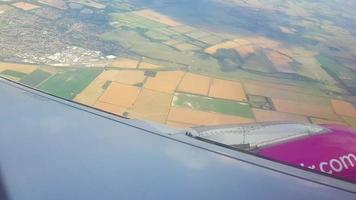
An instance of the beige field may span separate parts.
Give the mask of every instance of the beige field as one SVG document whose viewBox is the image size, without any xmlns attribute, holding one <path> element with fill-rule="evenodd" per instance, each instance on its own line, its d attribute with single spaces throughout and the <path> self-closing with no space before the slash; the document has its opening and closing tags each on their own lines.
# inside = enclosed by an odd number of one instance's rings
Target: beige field
<svg viewBox="0 0 356 200">
<path fill-rule="evenodd" d="M 272 49 L 279 48 L 281 44 L 279 42 L 263 37 L 241 37 L 236 39 L 228 41 L 223 42 L 212 46 L 205 49 L 205 52 L 210 54 L 214 54 L 219 49 L 236 49 L 237 51 L 241 51 L 242 55 L 244 55 L 247 53 L 252 51 L 251 46 L 255 48 L 270 48 Z M 238 49 L 242 46 L 241 50 Z"/>
<path fill-rule="evenodd" d="M 188 43 L 178 43 L 180 44 L 175 44 L 174 47 L 181 51 L 188 51 L 197 50 L 201 49 L 201 48 L 192 44 Z"/>
<path fill-rule="evenodd" d="M 158 72 L 156 76 L 157 77 L 151 78 L 153 77 L 148 78 L 144 86 L 144 88 L 167 93 L 172 94 L 173 94 L 182 78 L 184 74 L 184 72 L 180 71 L 173 71 L 169 72 Z"/>
<path fill-rule="evenodd" d="M 137 68 L 138 64 L 139 61 L 134 59 L 126 58 L 120 58 L 116 59 L 110 63 L 110 67 L 123 68 L 128 68 L 133 69 Z"/>
<path fill-rule="evenodd" d="M 313 90 L 309 90 L 294 86 L 282 85 L 272 84 L 274 83 L 261 82 L 256 84 L 255 82 L 244 83 L 244 88 L 246 93 L 254 95 L 265 96 L 273 98 L 289 100 L 294 101 L 301 101 L 323 105 L 330 105 L 329 99 L 323 96 L 317 96 L 316 92 L 313 93 Z"/>
<path fill-rule="evenodd" d="M 66 4 L 63 0 L 40 0 L 37 2 L 50 6 L 60 9 L 64 10 L 68 9 L 67 5 Z"/>
<path fill-rule="evenodd" d="M 233 49 L 243 58 L 248 58 L 246 57 L 253 53 L 255 52 L 255 50 L 253 46 L 254 45 L 242 45 L 244 46 L 240 46 Z"/>
<path fill-rule="evenodd" d="M 6 12 L 11 9 L 11 7 L 7 5 L 0 5 L 0 15 Z"/>
<path fill-rule="evenodd" d="M 30 3 L 24 2 L 19 2 L 17 3 L 11 4 L 14 6 L 18 8 L 26 11 L 29 10 L 35 9 L 41 7 Z"/>
<path fill-rule="evenodd" d="M 137 83 L 142 83 L 145 79 L 144 73 L 143 71 L 131 70 L 118 70 L 115 75 L 112 77 L 111 81 L 113 81 L 130 85 L 139 84 Z"/>
<path fill-rule="evenodd" d="M 184 40 L 176 40 L 172 39 L 174 40 L 169 40 L 162 42 L 165 44 L 169 46 L 173 46 L 177 44 L 186 41 Z"/>
<path fill-rule="evenodd" d="M 184 123 L 181 122 L 167 121 L 166 124 L 171 127 L 180 128 L 188 128 L 192 127 L 199 126 L 199 125 Z"/>
<path fill-rule="evenodd" d="M 313 117 L 324 118 L 330 120 L 339 121 L 340 117 L 335 114 L 331 106 L 332 105 L 324 105 L 316 103 L 312 103 L 303 101 L 298 101 L 284 100 L 275 98 L 271 98 L 277 111 L 290 113 L 308 116 Z"/>
<path fill-rule="evenodd" d="M 253 88 L 249 88 L 253 91 L 254 91 L 253 87 L 257 86 L 261 86 L 255 91 L 260 93 L 262 91 L 257 91 L 260 90 L 262 88 L 274 88 L 287 91 L 299 93 L 314 95 L 318 95 L 325 96 L 325 94 L 323 93 L 316 93 L 319 89 L 318 90 L 310 88 L 291 85 L 280 83 L 268 82 L 264 81 L 254 80 L 250 79 L 252 80 L 244 80 L 244 86 L 247 87 L 251 86 Z"/>
<path fill-rule="evenodd" d="M 296 60 L 304 66 L 300 68 L 299 67 L 297 73 L 302 75 L 308 77 L 318 80 L 322 81 L 326 81 L 333 84 L 336 84 L 336 82 L 327 72 L 323 70 L 317 60 L 313 57 L 297 57 Z"/>
<path fill-rule="evenodd" d="M 181 82 L 178 87 L 178 91 L 183 92 L 195 94 L 204 95 L 208 95 L 209 90 L 210 86 L 211 78 L 206 76 L 198 75 L 199 74 L 186 73 L 183 78 Z"/>
<path fill-rule="evenodd" d="M 199 40 L 199 38 L 201 38 L 206 37 L 211 35 L 211 33 L 199 30 L 195 30 L 193 31 L 185 34 L 185 35 L 192 38 Z"/>
<path fill-rule="evenodd" d="M 132 107 L 138 96 L 140 92 L 140 88 L 136 87 L 113 82 L 107 89 L 100 98 L 98 102 L 102 102 L 111 104 L 122 107 L 128 108 Z"/>
<path fill-rule="evenodd" d="M 98 9 L 102 9 L 106 8 L 106 6 L 95 1 L 91 0 L 70 0 L 70 2 L 78 3 L 83 5 Z"/>
<path fill-rule="evenodd" d="M 279 29 L 284 33 L 292 34 L 295 33 L 295 30 L 287 28 L 287 27 L 280 26 Z"/>
<path fill-rule="evenodd" d="M 169 112 L 173 96 L 174 95 L 161 92 L 159 92 L 147 89 L 143 89 L 139 95 L 133 107 L 130 111 L 129 117 L 131 118 L 135 118 L 147 120 L 151 120 L 156 122 L 165 123 Z"/>
<path fill-rule="evenodd" d="M 210 45 L 214 45 L 219 43 L 223 40 L 225 39 L 222 38 L 214 35 L 210 35 L 208 36 L 207 36 L 199 38 L 199 41 L 201 41 L 205 43 Z"/>
<path fill-rule="evenodd" d="M 241 46 L 253 45 L 249 39 L 250 38 L 240 37 L 233 40 L 233 41 L 240 45 Z"/>
<path fill-rule="evenodd" d="M 178 123 L 188 124 L 207 125 L 213 125 L 234 124 L 238 124 L 251 123 L 255 121 L 252 119 L 245 118 L 233 116 L 207 112 L 199 111 L 187 108 L 184 108 L 172 107 L 168 116 L 168 121 Z"/>
<path fill-rule="evenodd" d="M 345 101 L 339 100 L 331 100 L 332 105 L 335 112 L 336 113 L 339 115 L 343 116 L 356 118 L 356 108 L 350 103 Z"/>
<path fill-rule="evenodd" d="M 269 51 L 267 54 L 267 56 L 269 59 L 273 64 L 278 66 L 283 65 L 283 66 L 285 65 L 289 65 L 289 63 L 293 62 L 293 60 L 287 56 L 275 51 Z"/>
<path fill-rule="evenodd" d="M 162 66 L 146 62 L 141 62 L 139 65 L 139 69 L 156 69 L 163 68 Z"/>
<path fill-rule="evenodd" d="M 218 51 L 216 50 L 223 49 L 232 49 L 236 48 L 240 46 L 239 44 L 233 41 L 225 41 L 227 42 L 220 43 L 212 46 L 205 49 L 205 52 L 209 54 L 214 54 Z"/>
<path fill-rule="evenodd" d="M 281 45 L 279 41 L 277 41 L 264 37 L 249 37 L 245 39 L 249 41 L 250 41 L 250 42 L 259 47 L 264 48 L 270 48 L 274 49 L 279 47 Z"/>
<path fill-rule="evenodd" d="M 209 94 L 210 97 L 226 99 L 246 102 L 247 100 L 246 95 L 243 88 L 241 84 L 237 82 L 228 81 L 219 79 L 213 79 L 213 80 L 210 87 Z"/>
<path fill-rule="evenodd" d="M 21 64 L 11 63 L 0 62 L 0 72 L 1 72 L 5 70 L 11 70 L 20 72 L 28 74 L 31 73 L 38 68 L 38 66 L 32 65 Z"/>
<path fill-rule="evenodd" d="M 346 117 L 341 117 L 343 118 L 346 123 L 347 121 L 347 125 L 348 123 L 351 127 L 356 128 L 356 118 Z"/>
<path fill-rule="evenodd" d="M 328 124 L 341 125 L 350 126 L 347 123 L 339 121 L 327 120 L 326 119 L 314 118 L 312 118 L 314 117 L 310 118 L 313 124 Z"/>
<path fill-rule="evenodd" d="M 178 26 L 182 25 L 182 24 L 169 17 L 170 16 L 163 15 L 153 10 L 149 9 L 145 9 L 143 10 L 132 12 L 133 13 L 137 15 L 151 20 L 154 21 L 170 26 Z"/>
<path fill-rule="evenodd" d="M 100 77 L 100 74 L 96 79 L 89 84 L 81 93 L 76 96 L 74 100 L 81 103 L 92 106 L 93 105 L 95 104 L 104 91 L 105 90 L 101 87 L 106 83 L 107 80 Z"/>
<path fill-rule="evenodd" d="M 195 30 L 194 28 L 186 25 L 181 25 L 179 26 L 171 27 L 172 30 L 176 32 L 182 33 L 186 33 L 191 32 Z"/>
<path fill-rule="evenodd" d="M 127 108 L 115 105 L 108 103 L 98 101 L 98 102 L 95 103 L 94 107 L 101 110 L 122 116 L 123 116 L 123 113 L 127 111 Z"/>
<path fill-rule="evenodd" d="M 257 122 L 276 122 L 280 121 L 285 122 L 296 122 L 307 123 L 310 121 L 304 116 L 287 113 L 278 112 L 274 111 L 265 110 L 257 109 L 254 108 L 252 109 Z"/>
</svg>

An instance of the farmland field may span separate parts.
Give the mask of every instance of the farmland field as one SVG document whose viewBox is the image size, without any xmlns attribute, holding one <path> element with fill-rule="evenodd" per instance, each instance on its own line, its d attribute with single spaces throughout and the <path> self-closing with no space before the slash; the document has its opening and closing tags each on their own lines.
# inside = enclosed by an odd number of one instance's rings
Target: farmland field
<svg viewBox="0 0 356 200">
<path fill-rule="evenodd" d="M 68 70 L 61 73 L 58 73 L 49 79 L 38 86 L 39 89 L 54 95 L 64 98 L 69 99 L 73 99 L 78 94 L 98 76 L 102 71 L 98 69 L 74 69 L 72 70 Z"/>
<path fill-rule="evenodd" d="M 21 79 L 20 82 L 27 85 L 35 87 L 36 86 L 51 76 L 51 74 L 45 71 L 38 69 L 34 71 Z"/>
<path fill-rule="evenodd" d="M 215 99 L 193 95 L 188 94 L 176 93 L 173 100 L 173 106 L 178 107 L 184 107 L 202 111 L 213 112 L 229 115 L 238 116 L 248 118 L 253 118 L 253 114 L 248 104 L 218 99 Z"/>
<path fill-rule="evenodd" d="M 268 1 L 256 0 L 199 0 L 189 1 L 167 0 L 64 0 L 8 1 L 0 2 L 0 76 L 34 87 L 54 95 L 95 107 L 122 116 L 153 121 L 179 127 L 272 121 L 290 121 L 320 124 L 325 123 L 355 126 L 356 88 L 356 24 L 354 14 L 356 4 L 351 1 L 344 1 L 342 5 L 337 1 L 300 1 L 286 2 L 279 0 Z"/>
</svg>

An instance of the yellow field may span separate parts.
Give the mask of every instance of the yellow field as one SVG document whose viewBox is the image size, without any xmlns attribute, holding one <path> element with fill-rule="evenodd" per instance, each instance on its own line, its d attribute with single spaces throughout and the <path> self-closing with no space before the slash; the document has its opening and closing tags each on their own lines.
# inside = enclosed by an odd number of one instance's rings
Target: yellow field
<svg viewBox="0 0 356 200">
<path fill-rule="evenodd" d="M 139 69 L 157 69 L 162 68 L 164 67 L 154 64 L 145 62 L 141 62 L 139 65 Z"/>
<path fill-rule="evenodd" d="M 171 127 L 180 128 L 188 128 L 192 127 L 199 126 L 199 125 L 184 123 L 171 121 L 167 121 L 166 124 Z"/>
<path fill-rule="evenodd" d="M 149 9 L 145 9 L 143 10 L 132 12 L 133 13 L 137 15 L 151 20 L 154 21 L 170 26 L 178 26 L 182 25 L 182 24 L 174 20 L 168 16 L 164 15 L 161 14 L 153 10 Z"/>
<path fill-rule="evenodd" d="M 11 9 L 11 7 L 6 5 L 0 5 L 0 15 Z"/>
<path fill-rule="evenodd" d="M 129 70 L 118 70 L 120 71 L 116 71 L 116 73 L 111 80 L 112 81 L 113 81 L 130 85 L 139 84 L 137 83 L 142 83 L 145 79 L 144 73 L 143 71 L 139 71 L 133 70 L 135 71 Z"/>
<path fill-rule="evenodd" d="M 37 2 L 44 4 L 60 9 L 64 10 L 68 9 L 68 8 L 63 0 L 40 0 Z"/>
<path fill-rule="evenodd" d="M 14 6 L 18 8 L 26 11 L 29 10 L 35 9 L 41 7 L 39 6 L 25 2 L 20 2 L 12 4 Z"/>
<path fill-rule="evenodd" d="M 214 35 L 209 35 L 204 37 L 199 38 L 199 41 L 201 41 L 210 45 L 214 45 L 219 43 L 224 39 Z"/>
<path fill-rule="evenodd" d="M 182 78 L 184 74 L 184 72 L 180 71 L 173 71 L 171 72 L 158 72 L 154 78 L 151 77 L 147 79 L 147 81 L 144 86 L 144 88 L 167 93 L 172 94 L 173 94 Z"/>
<path fill-rule="evenodd" d="M 345 120 L 344 121 L 348 122 L 346 123 L 349 124 L 351 127 L 356 128 L 356 118 L 346 117 L 341 117 Z"/>
<path fill-rule="evenodd" d="M 285 112 L 290 113 L 302 115 L 328 119 L 328 120 L 332 120 L 339 121 L 340 117 L 335 114 L 331 106 L 332 105 L 323 105 L 315 103 L 307 103 L 304 101 L 296 101 L 284 100 L 275 98 L 271 98 L 274 104 L 277 111 Z"/>
<path fill-rule="evenodd" d="M 186 33 L 191 32 L 195 30 L 194 28 L 186 25 L 183 25 L 179 26 L 171 27 L 172 30 L 176 32 L 182 33 Z"/>
<path fill-rule="evenodd" d="M 162 42 L 167 45 L 172 46 L 179 43 L 183 42 L 184 40 L 183 41 L 179 40 L 176 40 L 172 39 L 174 40 L 169 40 Z"/>
<path fill-rule="evenodd" d="M 348 126 L 348 124 L 344 122 L 336 121 L 329 120 L 317 118 L 311 118 L 312 123 L 315 124 L 330 124 L 343 125 Z"/>
<path fill-rule="evenodd" d="M 297 57 L 296 60 L 304 66 L 298 69 L 298 74 L 301 74 L 307 77 L 313 78 L 314 79 L 323 81 L 327 81 L 330 83 L 336 84 L 335 80 L 325 71 L 323 70 L 318 62 L 315 58 L 316 57 Z"/>
<path fill-rule="evenodd" d="M 0 72 L 4 71 L 5 70 L 11 70 L 28 74 L 31 73 L 38 68 L 38 66 L 32 65 L 22 64 L 10 63 L 0 62 Z"/>
<path fill-rule="evenodd" d="M 206 50 L 205 48 L 205 52 L 209 54 L 214 54 L 216 53 L 218 49 L 231 49 L 239 47 L 239 44 L 233 41 L 225 41 L 227 42 L 220 43 L 207 48 Z"/>
<path fill-rule="evenodd" d="M 277 41 L 264 37 L 247 37 L 249 38 L 244 38 L 249 41 L 255 45 L 261 48 L 266 48 L 277 49 L 281 44 Z"/>
<path fill-rule="evenodd" d="M 189 43 L 178 43 L 180 44 L 175 44 L 174 47 L 181 51 L 186 51 L 199 50 L 200 48 L 200 47 L 193 45 Z"/>
<path fill-rule="evenodd" d="M 255 50 L 253 46 L 251 45 L 242 45 L 244 46 L 240 46 L 233 49 L 243 58 L 245 58 L 251 54 L 255 52 Z"/>
<path fill-rule="evenodd" d="M 292 114 L 279 112 L 266 110 L 256 109 L 254 108 L 252 109 L 255 116 L 257 122 L 276 122 L 280 121 L 289 122 L 298 122 L 307 123 L 309 122 L 307 118 L 307 117 L 299 115 Z"/>
<path fill-rule="evenodd" d="M 95 103 L 94 107 L 101 110 L 122 116 L 123 116 L 123 113 L 127 111 L 127 108 L 115 105 L 108 103 L 97 101 L 99 102 Z"/>
<path fill-rule="evenodd" d="M 262 82 L 255 84 L 255 82 L 250 82 L 249 80 L 249 83 L 247 83 L 243 84 L 246 93 L 249 94 L 253 95 L 264 96 L 273 98 L 289 100 L 294 101 L 307 101 L 308 103 L 324 105 L 330 105 L 329 101 L 326 97 L 322 96 L 316 96 L 317 94 L 314 95 L 313 90 L 304 89 L 300 87 L 284 85 L 279 85 L 271 83 L 263 82 Z"/>
<path fill-rule="evenodd" d="M 267 53 L 267 56 L 272 63 L 276 66 L 280 66 L 280 65 L 284 66 L 289 65 L 289 63 L 293 62 L 293 60 L 287 56 L 275 51 L 271 51 Z"/>
<path fill-rule="evenodd" d="M 129 58 L 120 58 L 116 59 L 110 63 L 110 67 L 123 68 L 128 68 L 133 69 L 137 68 L 138 62 L 138 60 L 131 59 Z"/>
<path fill-rule="evenodd" d="M 235 49 L 240 55 L 244 57 L 248 55 L 249 54 L 254 52 L 254 48 L 255 44 L 251 41 L 257 40 L 255 42 L 263 44 L 262 43 L 263 39 L 249 38 L 239 38 L 232 40 L 223 42 L 212 46 L 206 49 L 205 52 L 210 54 L 214 54 L 219 49 Z"/>
<path fill-rule="evenodd" d="M 183 78 L 181 82 L 178 87 L 178 91 L 189 93 L 204 95 L 208 95 L 208 93 L 210 85 L 211 78 L 206 76 L 199 75 L 190 73 L 186 73 Z"/>
<path fill-rule="evenodd" d="M 136 87 L 113 82 L 107 89 L 101 97 L 100 96 L 99 102 L 109 103 L 114 105 L 123 107 L 128 108 L 132 107 L 138 96 L 140 92 L 140 88 Z"/>
<path fill-rule="evenodd" d="M 350 103 L 345 101 L 339 100 L 331 100 L 332 105 L 335 112 L 339 115 L 343 116 L 356 118 L 356 108 Z"/>
<path fill-rule="evenodd" d="M 92 7 L 98 9 L 102 9 L 106 8 L 106 6 L 97 2 L 96 2 L 92 0 L 70 0 L 70 2 L 78 3 L 86 6 Z"/>
<path fill-rule="evenodd" d="M 207 112 L 199 111 L 187 108 L 182 108 L 172 107 L 168 116 L 168 121 L 171 122 L 186 124 L 210 125 L 236 124 L 252 123 L 255 120 L 251 119 L 233 116 Z"/>
<path fill-rule="evenodd" d="M 236 82 L 229 81 L 217 79 L 213 79 L 212 83 L 210 87 L 209 94 L 210 97 L 226 99 L 246 102 L 247 100 L 246 95 L 242 86 L 240 83 Z"/>
<path fill-rule="evenodd" d="M 105 90 L 101 87 L 106 83 L 107 80 L 102 78 L 100 74 L 96 79 L 89 84 L 81 93 L 76 96 L 74 100 L 78 102 L 82 103 L 86 105 L 90 105 L 91 106 L 95 104 L 95 103 L 102 94 L 104 91 Z"/>
<path fill-rule="evenodd" d="M 130 111 L 129 117 L 131 118 L 135 118 L 147 120 L 151 120 L 156 122 L 165 123 L 170 109 L 172 98 L 173 100 L 173 96 L 174 95 L 161 92 L 159 92 L 147 89 L 143 89 L 139 95 L 133 107 Z"/>
</svg>

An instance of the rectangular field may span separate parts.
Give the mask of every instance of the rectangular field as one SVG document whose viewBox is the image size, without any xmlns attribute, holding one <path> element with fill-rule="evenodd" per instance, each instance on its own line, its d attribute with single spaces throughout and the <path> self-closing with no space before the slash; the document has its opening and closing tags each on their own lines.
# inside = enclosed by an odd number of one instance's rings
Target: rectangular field
<svg viewBox="0 0 356 200">
<path fill-rule="evenodd" d="M 336 115 L 331 106 L 331 104 L 327 105 L 324 105 L 316 103 L 312 103 L 304 100 L 305 101 L 295 101 L 272 98 L 272 101 L 277 111 L 289 113 L 302 115 L 312 117 L 324 118 L 326 119 L 338 121 L 341 118 L 337 115 Z"/>
<path fill-rule="evenodd" d="M 255 109 L 252 109 L 255 116 L 257 122 L 294 122 L 309 123 L 309 121 L 306 116 L 299 115 L 287 113 L 273 111 L 258 109 L 253 108 Z"/>
<path fill-rule="evenodd" d="M 103 102 L 122 107 L 129 108 L 133 106 L 140 92 L 140 88 L 136 87 L 113 82 L 110 85 L 105 91 L 101 97 L 100 96 L 99 102 Z"/>
<path fill-rule="evenodd" d="M 42 90 L 51 94 L 67 99 L 72 99 L 91 83 L 101 72 L 103 70 L 95 69 L 91 69 L 82 68 L 78 69 L 67 70 L 56 74 L 49 79 L 38 86 L 38 89 Z"/>
<path fill-rule="evenodd" d="M 247 103 L 242 103 L 231 101 L 211 98 L 194 95 L 184 94 L 180 93 L 176 93 L 173 100 L 172 106 L 177 107 L 183 107 L 202 111 L 219 113 L 227 115 L 237 116 L 247 118 L 252 118 L 254 117 L 251 109 Z"/>
<path fill-rule="evenodd" d="M 19 2 L 17 3 L 11 4 L 14 6 L 18 8 L 26 11 L 29 10 L 35 9 L 41 7 L 30 3 L 24 2 Z"/>
<path fill-rule="evenodd" d="M 170 109 L 172 98 L 173 100 L 173 96 L 174 95 L 161 92 L 159 92 L 147 89 L 143 89 L 139 95 L 133 107 L 129 112 L 130 112 L 129 117 L 131 118 L 135 118 L 147 120 L 151 120 L 157 122 L 165 123 Z"/>
<path fill-rule="evenodd" d="M 45 71 L 38 69 L 34 71 L 21 79 L 20 82 L 27 85 L 35 87 L 36 86 L 42 82 L 47 79 L 51 76 L 51 74 Z"/>
<path fill-rule="evenodd" d="M 134 14 L 139 16 L 144 17 L 153 21 L 170 26 L 178 26 L 182 25 L 182 24 L 174 20 L 168 16 L 160 14 L 160 13 L 153 11 L 155 10 L 147 9 L 143 9 L 145 10 L 141 10 L 133 12 Z"/>
<path fill-rule="evenodd" d="M 196 110 L 188 108 L 180 107 L 172 107 L 169 114 L 168 119 L 168 123 L 171 123 L 185 127 L 186 124 L 188 126 L 192 124 L 193 126 L 200 125 L 214 125 L 235 124 L 241 124 L 250 123 L 254 122 L 254 119 L 247 118 L 229 115 L 225 115 L 217 113 L 214 113 Z"/>
<path fill-rule="evenodd" d="M 356 108 L 350 103 L 345 101 L 339 100 L 331 100 L 332 105 L 335 112 L 339 115 L 343 116 L 356 118 Z"/>
<path fill-rule="evenodd" d="M 172 71 L 168 72 L 158 72 L 156 75 L 156 77 L 150 78 L 152 77 L 148 78 L 148 79 L 144 86 L 144 88 L 167 93 L 172 94 L 176 89 L 184 74 L 184 72 L 180 71 Z"/>
<path fill-rule="evenodd" d="M 52 7 L 64 10 L 68 9 L 67 5 L 66 4 L 63 0 L 40 0 L 37 2 L 44 4 L 49 5 L 47 6 L 52 6 Z"/>
<path fill-rule="evenodd" d="M 230 100 L 241 101 L 246 102 L 247 100 L 245 92 L 241 84 L 237 82 L 228 81 L 219 79 L 213 79 L 212 83 L 210 87 L 209 94 L 210 97 L 226 99 Z"/>
<path fill-rule="evenodd" d="M 211 79 L 210 77 L 196 74 L 188 73 L 186 73 L 183 78 L 180 84 L 179 83 L 178 91 L 187 93 L 203 95 L 208 95 Z"/>
</svg>

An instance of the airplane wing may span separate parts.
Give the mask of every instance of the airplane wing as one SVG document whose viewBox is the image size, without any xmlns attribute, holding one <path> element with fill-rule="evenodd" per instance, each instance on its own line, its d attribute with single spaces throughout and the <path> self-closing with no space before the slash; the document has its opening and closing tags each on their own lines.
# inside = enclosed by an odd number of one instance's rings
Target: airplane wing
<svg viewBox="0 0 356 200">
<path fill-rule="evenodd" d="M 0 162 L 2 186 L 0 199 L 9 199 L 16 200 L 23 199 L 32 200 L 49 199 L 53 200 L 88 199 L 157 199 L 323 199 L 356 199 L 356 189 L 353 184 L 316 173 L 292 167 L 198 140 L 179 133 L 181 130 L 172 129 L 142 121 L 126 119 L 52 96 L 0 78 Z"/>
</svg>

